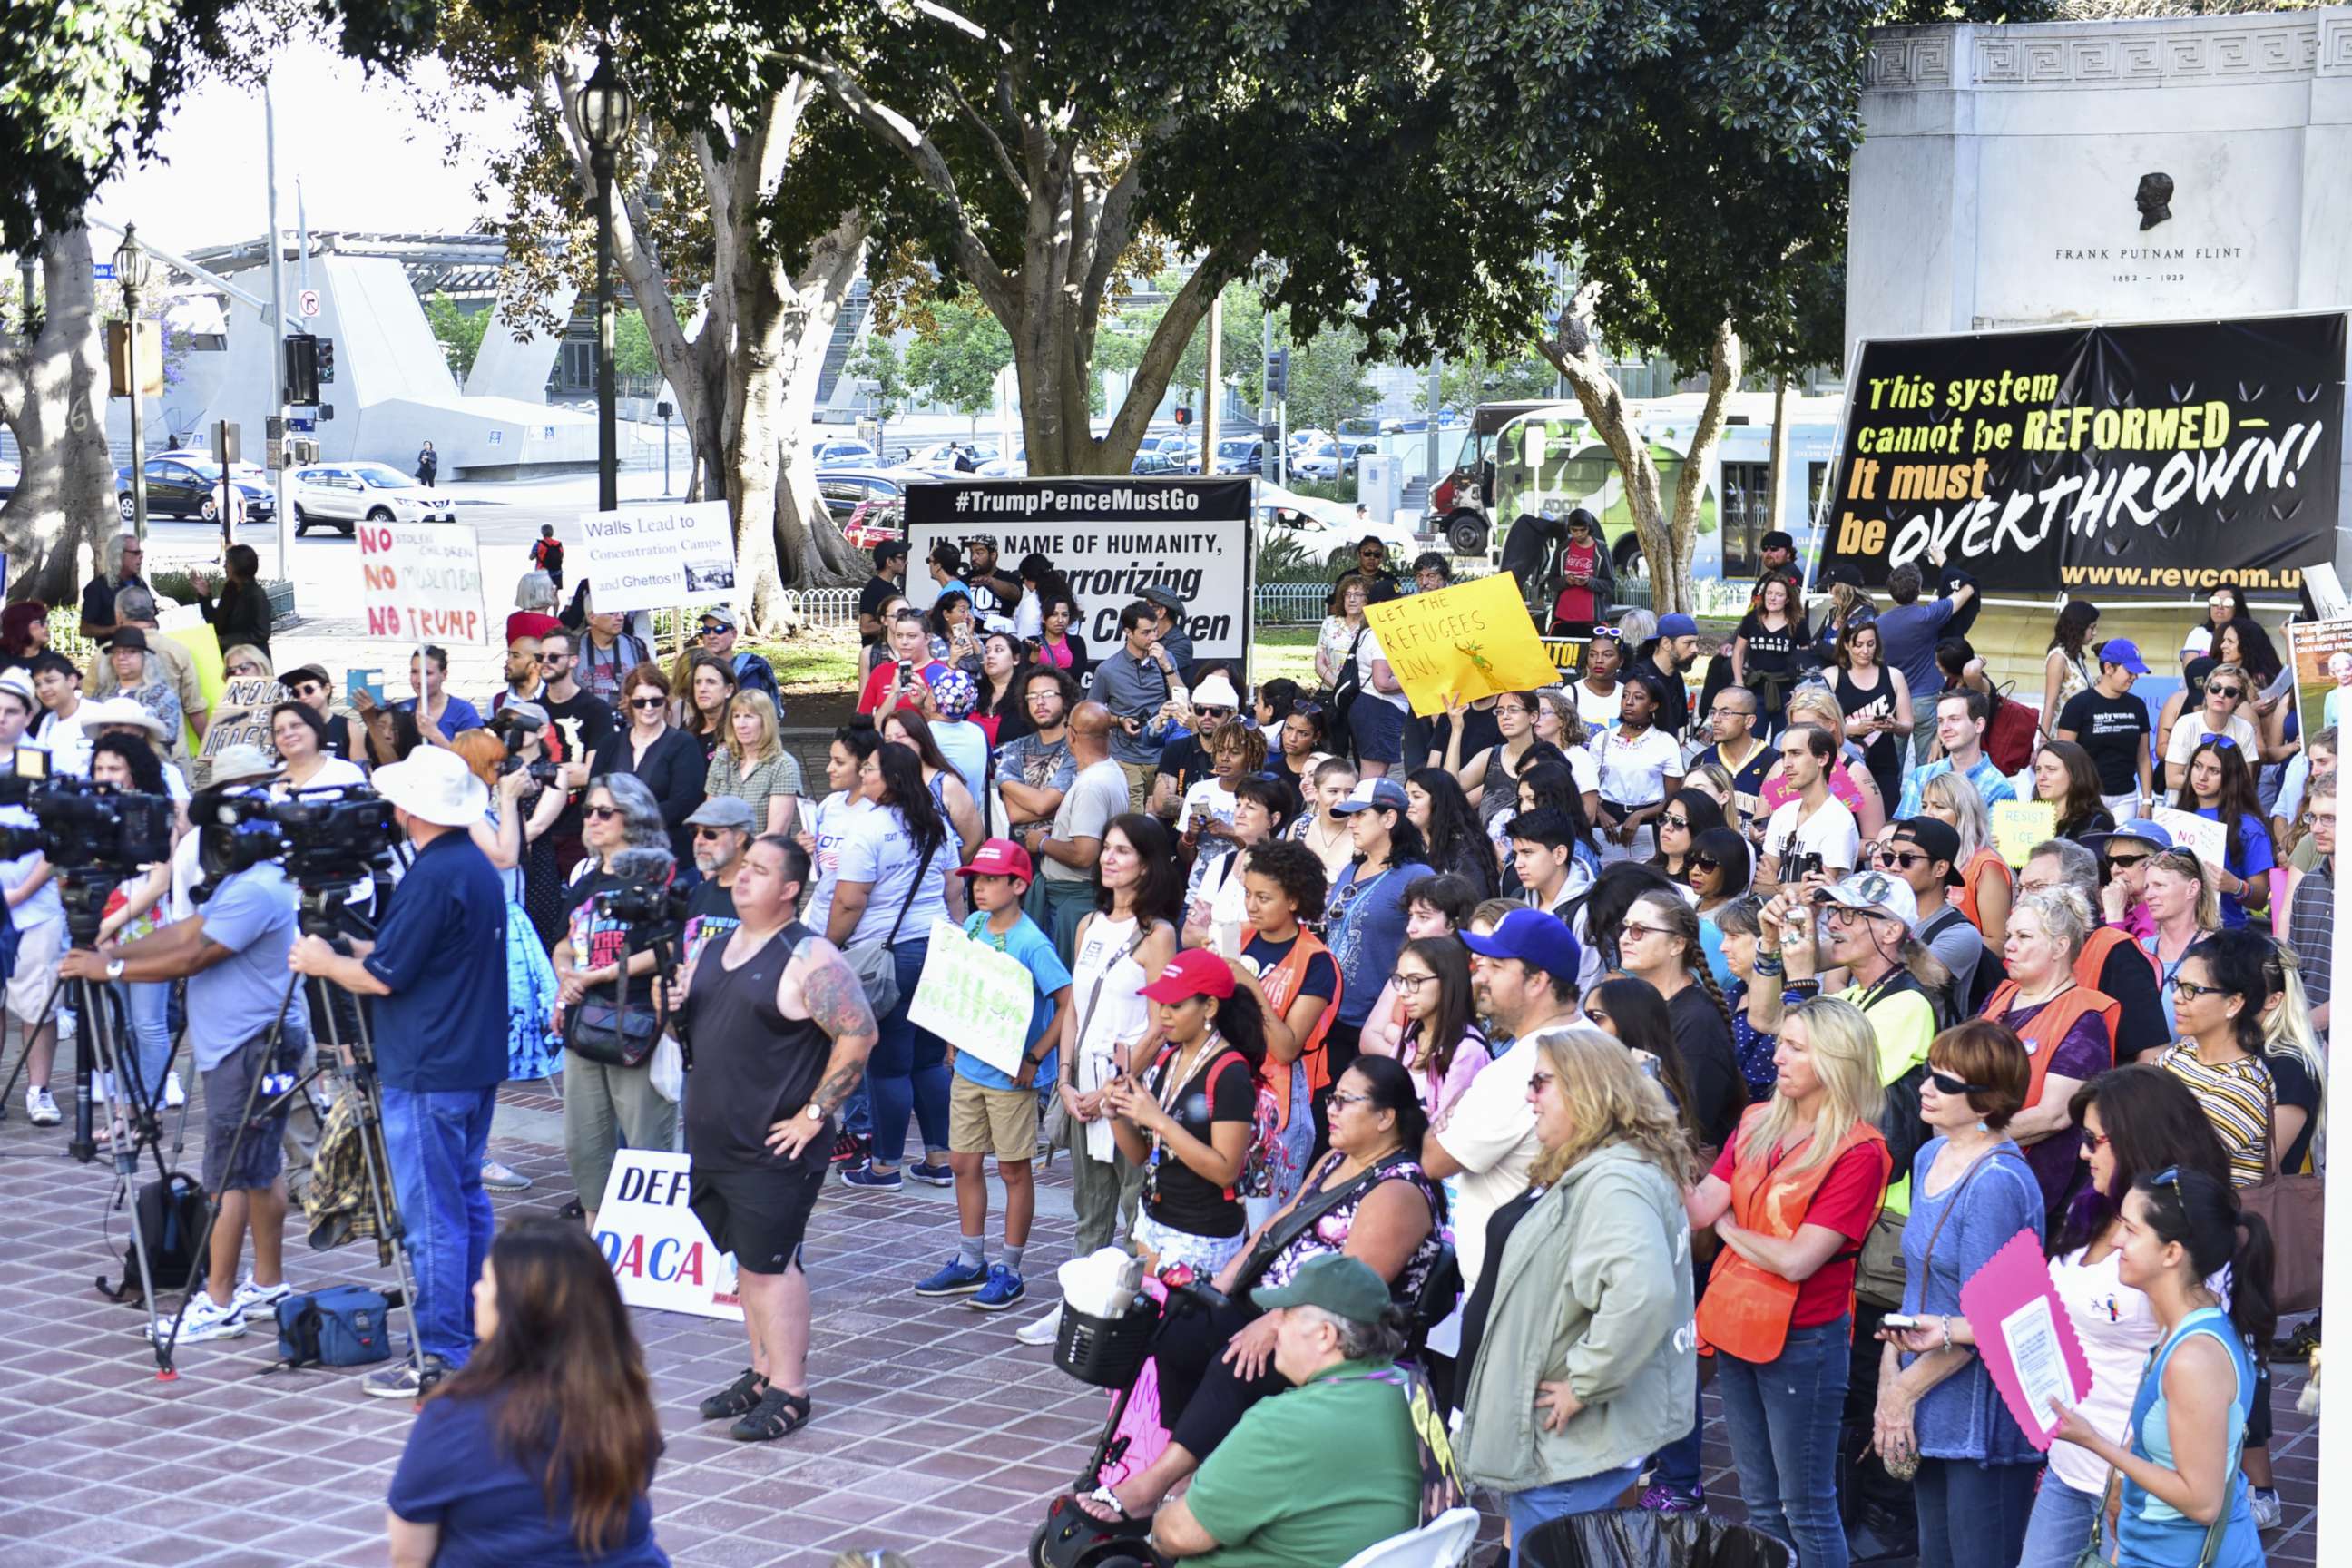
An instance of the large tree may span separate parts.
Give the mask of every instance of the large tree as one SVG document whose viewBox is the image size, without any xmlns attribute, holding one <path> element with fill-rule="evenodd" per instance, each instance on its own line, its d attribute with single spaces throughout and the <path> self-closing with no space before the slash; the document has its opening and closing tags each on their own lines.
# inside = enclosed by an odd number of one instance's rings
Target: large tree
<svg viewBox="0 0 2352 1568">
<path fill-rule="evenodd" d="M 1441 131 L 1423 9 L 1332 0 L 1099 0 L 1076 7 L 1053 0 L 972 0 L 968 4 L 877 7 L 854 42 L 807 48 L 797 63 L 823 81 L 892 171 L 890 208 L 876 224 L 973 292 L 1006 331 L 1019 374 L 1023 423 L 1032 473 L 1123 473 L 1217 291 L 1266 257 L 1286 263 L 1275 298 L 1302 312 L 1304 327 L 1351 313 L 1368 298 L 1391 321 L 1445 310 L 1484 289 L 1451 231 L 1474 218 L 1425 175 Z M 1137 358 L 1125 398 L 1098 438 L 1088 419 L 1100 338 L 1121 279 L 1158 272 L 1172 256 L 1191 263 Z M 1412 221 L 1399 221 L 1395 194 L 1415 192 Z"/>
<path fill-rule="evenodd" d="M 37 333 L 10 333 L 0 344 L 0 414 L 16 437 L 23 468 L 13 496 L 0 514 L 0 541 L 10 564 L 10 595 L 57 604 L 72 601 L 83 544 L 94 545 L 117 530 L 115 484 L 104 424 L 109 382 L 98 315 L 89 234 L 79 226 L 45 235 L 38 247 L 43 296 Z"/>
</svg>

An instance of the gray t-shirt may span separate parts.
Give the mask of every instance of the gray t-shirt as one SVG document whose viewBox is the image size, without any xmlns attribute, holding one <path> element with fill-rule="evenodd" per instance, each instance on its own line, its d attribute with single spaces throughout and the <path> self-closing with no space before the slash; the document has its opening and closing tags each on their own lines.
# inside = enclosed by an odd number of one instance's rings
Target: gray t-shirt
<svg viewBox="0 0 2352 1568">
<path fill-rule="evenodd" d="M 1106 760 L 1079 770 L 1069 784 L 1055 817 L 1051 837 L 1058 840 L 1102 837 L 1110 820 L 1129 810 L 1129 795 L 1127 777 L 1115 761 Z M 1091 881 L 1092 871 L 1068 867 L 1046 856 L 1044 860 L 1043 877 L 1050 881 Z"/>
<path fill-rule="evenodd" d="M 236 1047 L 266 1033 L 283 1008 L 287 1038 L 299 1042 L 307 1038 L 307 1008 L 299 987 L 289 1000 L 288 954 L 298 932 L 297 894 L 276 865 L 265 863 L 225 879 L 197 910 L 205 941 L 228 949 L 231 956 L 192 976 L 187 983 L 187 1032 L 197 1069 L 207 1072 L 219 1066 Z"/>
<path fill-rule="evenodd" d="M 896 806 L 879 806 L 855 816 L 842 841 L 836 881 L 870 884 L 868 901 L 850 939 L 851 944 L 887 940 L 897 924 L 898 942 L 928 939 L 932 921 L 949 918 L 944 896 L 945 878 L 957 862 L 951 830 L 923 869 L 921 854 L 907 827 L 903 812 Z"/>
<path fill-rule="evenodd" d="M 1171 695 L 1166 674 L 1154 660 L 1139 661 L 1122 646 L 1095 668 L 1090 691 L 1091 699 L 1105 705 L 1116 719 L 1152 719 Z M 1108 734 L 1112 759 L 1133 764 L 1157 764 L 1160 746 L 1144 734 L 1129 735 L 1122 725 L 1115 724 Z"/>
<path fill-rule="evenodd" d="M 1956 1010 L 1965 1010 L 1972 990 L 1973 977 L 1987 947 L 1978 928 L 1958 912 L 1955 906 L 1946 905 L 1949 914 L 1930 915 L 1922 926 L 1932 924 L 1933 930 L 1924 931 L 1920 940 L 1933 956 L 1953 974 L 1952 994 Z"/>
</svg>

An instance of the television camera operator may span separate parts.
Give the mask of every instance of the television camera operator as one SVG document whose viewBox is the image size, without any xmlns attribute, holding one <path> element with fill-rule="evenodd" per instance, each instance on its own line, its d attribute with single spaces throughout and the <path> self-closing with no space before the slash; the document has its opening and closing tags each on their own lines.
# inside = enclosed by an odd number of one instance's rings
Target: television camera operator
<svg viewBox="0 0 2352 1568">
<path fill-rule="evenodd" d="M 216 1205 L 203 1291 L 189 1302 L 176 1337 L 181 1343 L 242 1336 L 255 1310 L 267 1313 L 288 1291 L 282 1274 L 283 1238 L 289 1199 L 281 1171 L 289 1099 L 252 1093 L 255 1079 L 296 1072 L 308 1042 L 308 1011 L 285 981 L 287 957 L 299 931 L 298 893 L 275 862 L 263 861 L 219 876 L 193 914 L 131 942 L 73 949 L 58 966 L 64 977 L 100 983 L 187 982 L 187 1040 L 205 1087 L 204 1189 Z M 240 1283 L 237 1269 L 242 1241 L 249 1232 L 253 1246 L 253 1272 Z M 245 1125 L 248 1102 L 257 1106 L 251 1125 Z"/>
<path fill-rule="evenodd" d="M 468 834 L 488 806 L 488 791 L 456 752 L 425 746 L 372 778 L 415 850 L 415 858 L 394 891 L 375 940 L 343 953 L 317 935 L 301 936 L 288 953 L 290 967 L 372 1001 L 388 1164 L 404 1222 L 415 1292 L 413 1308 L 423 1368 L 405 1361 L 364 1381 L 369 1394 L 414 1398 L 439 1376 L 465 1365 L 473 1346 L 472 1291 L 492 1237 L 493 1215 L 480 1176 L 499 1086 L 507 1076 L 506 893 L 497 872 Z"/>
</svg>

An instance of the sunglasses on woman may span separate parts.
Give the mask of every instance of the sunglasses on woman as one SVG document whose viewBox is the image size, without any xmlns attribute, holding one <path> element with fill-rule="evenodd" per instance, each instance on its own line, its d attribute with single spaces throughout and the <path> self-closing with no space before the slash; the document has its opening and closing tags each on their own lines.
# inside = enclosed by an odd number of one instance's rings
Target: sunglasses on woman
<svg viewBox="0 0 2352 1568">
<path fill-rule="evenodd" d="M 1688 831 L 1691 825 L 1688 817 L 1678 816 L 1662 816 L 1659 820 L 1661 826 Z"/>
<path fill-rule="evenodd" d="M 1710 872 L 1721 869 L 1722 862 L 1713 856 L 1703 853 L 1694 853 L 1691 858 L 1693 867 L 1696 869 Z"/>
<path fill-rule="evenodd" d="M 635 709 L 646 710 L 658 709 L 666 705 L 667 700 L 659 696 L 637 698 L 631 700 L 631 706 Z"/>
<path fill-rule="evenodd" d="M 1930 1068 L 1927 1076 L 1942 1094 L 1956 1096 L 1991 1092 L 1989 1086 L 1971 1084 L 1959 1078 L 1939 1069 Z"/>
<path fill-rule="evenodd" d="M 591 820 L 602 821 L 618 818 L 623 815 L 618 808 L 609 805 L 591 805 L 584 808 L 583 816 Z"/>
</svg>

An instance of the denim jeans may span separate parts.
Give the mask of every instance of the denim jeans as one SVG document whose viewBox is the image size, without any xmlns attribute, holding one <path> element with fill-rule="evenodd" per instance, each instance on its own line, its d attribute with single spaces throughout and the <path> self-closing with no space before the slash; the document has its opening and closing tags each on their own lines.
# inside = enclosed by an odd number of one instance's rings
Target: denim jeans
<svg viewBox="0 0 2352 1568">
<path fill-rule="evenodd" d="M 2029 1519 L 2019 1568 L 2070 1568 L 2089 1540 L 2093 1521 L 2104 1499 L 2101 1494 L 2078 1490 L 2045 1468 Z M 2103 1538 L 2103 1558 L 2112 1562 L 2116 1550 L 2115 1534 L 2108 1532 Z"/>
<path fill-rule="evenodd" d="M 1639 1477 L 1639 1464 L 1587 1477 L 1502 1494 L 1513 1542 L 1511 1565 L 1517 1568 L 1521 1551 L 1529 1532 L 1551 1520 L 1614 1508 L 1616 1499 Z"/>
<path fill-rule="evenodd" d="M 121 1000 L 130 1037 L 124 1043 L 126 1056 L 135 1061 L 143 1091 L 142 1098 L 151 1103 L 159 1103 L 172 1051 L 172 1032 L 169 1020 L 171 984 L 167 982 L 117 983 L 115 989 Z"/>
<path fill-rule="evenodd" d="M 1703 1477 L 1702 1451 L 1706 1423 L 1705 1409 L 1705 1379 L 1695 1382 L 1695 1420 L 1689 1434 L 1660 1448 L 1652 1458 L 1653 1484 L 1668 1487 L 1686 1494 L 1696 1494 L 1701 1490 Z M 1695 1255 L 1692 1263 L 1696 1300 L 1703 1300 L 1711 1270 L 1712 1258 L 1701 1262 Z"/>
<path fill-rule="evenodd" d="M 1843 1318 L 1826 1325 L 1790 1330 L 1781 1353 L 1769 1363 L 1749 1363 L 1718 1350 L 1717 1381 L 1748 1523 L 1797 1549 L 1801 1568 L 1847 1568 L 1849 1553 L 1839 1515 L 1836 1488 L 1837 1441 L 1848 1368 L 1850 1319 Z"/>
<path fill-rule="evenodd" d="M 1975 1564 L 2016 1563 L 2021 1554 L 2038 1467 L 2031 1464 L 1985 1465 L 1972 1459 L 1922 1458 L 1915 1482 L 1919 1527 L 1918 1568 L 1972 1568 Z"/>
<path fill-rule="evenodd" d="M 927 1151 L 949 1149 L 949 1097 L 950 1072 L 945 1060 L 946 1043 L 929 1030 L 917 1028 L 908 1018 L 908 1008 L 921 974 L 929 947 L 928 937 L 900 942 L 892 949 L 901 996 L 898 1002 L 880 1022 L 877 1041 L 868 1058 L 866 1077 L 872 1113 L 873 1159 L 880 1165 L 896 1167 L 903 1158 L 910 1111 L 917 1118 Z"/>
<path fill-rule="evenodd" d="M 382 1089 L 388 1163 L 404 1225 L 415 1295 L 414 1312 L 419 1348 L 456 1370 L 467 1361 L 474 1341 L 471 1289 L 487 1257 L 495 1227 L 490 1202 L 481 1184 L 481 1168 L 496 1101 L 496 1086 L 467 1090 L 414 1091 L 385 1084 Z"/>
</svg>

